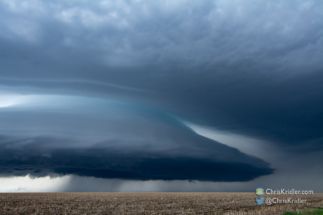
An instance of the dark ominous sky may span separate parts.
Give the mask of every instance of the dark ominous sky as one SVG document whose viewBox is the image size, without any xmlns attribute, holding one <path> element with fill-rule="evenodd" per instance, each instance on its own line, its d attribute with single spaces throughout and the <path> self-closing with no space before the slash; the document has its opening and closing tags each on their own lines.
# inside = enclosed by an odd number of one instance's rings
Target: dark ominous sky
<svg viewBox="0 0 323 215">
<path fill-rule="evenodd" d="M 302 188 L 322 192 L 323 168 L 323 35 L 323 0 L 279 1 L 205 0 L 201 1 L 181 0 L 74 1 L 0 0 L 0 179 L 4 184 L 9 177 L 14 178 L 8 190 L 0 186 L 0 191 L 40 191 L 29 187 L 37 180 L 45 180 L 45 191 L 97 191 L 99 185 L 107 191 L 245 191 L 262 186 Z M 64 185 L 56 186 L 54 180 L 66 180 Z M 90 185 L 84 190 L 83 183 Z"/>
</svg>

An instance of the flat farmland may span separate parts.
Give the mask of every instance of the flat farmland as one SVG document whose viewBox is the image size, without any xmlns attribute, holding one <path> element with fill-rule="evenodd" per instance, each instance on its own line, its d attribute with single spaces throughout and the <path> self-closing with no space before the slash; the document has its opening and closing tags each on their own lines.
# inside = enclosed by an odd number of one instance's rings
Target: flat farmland
<svg viewBox="0 0 323 215">
<path fill-rule="evenodd" d="M 306 203 L 295 204 L 276 204 L 268 206 L 264 203 L 257 207 L 255 199 L 257 197 L 255 193 L 0 193 L 0 214 L 91 214 L 171 214 L 266 214 L 282 214 L 287 211 L 295 211 L 313 209 L 323 205 L 323 194 L 301 195 L 264 195 L 263 197 L 294 198 L 306 199 Z"/>
</svg>

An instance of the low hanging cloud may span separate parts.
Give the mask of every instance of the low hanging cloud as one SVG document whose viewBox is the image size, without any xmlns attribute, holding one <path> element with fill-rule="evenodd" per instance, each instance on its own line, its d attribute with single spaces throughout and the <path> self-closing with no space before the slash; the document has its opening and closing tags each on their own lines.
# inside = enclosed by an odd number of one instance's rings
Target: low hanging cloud
<svg viewBox="0 0 323 215">
<path fill-rule="evenodd" d="M 267 163 L 258 158 L 247 155 L 235 149 L 199 135 L 172 116 L 164 112 L 142 106 L 111 101 L 68 97 L 53 97 L 52 104 L 33 104 L 29 106 L 25 104 L 4 108 L 0 113 L 5 115 L 5 120 L 0 123 L 2 134 L 0 140 L 1 154 L 0 163 L 2 176 L 10 175 L 21 176 L 29 174 L 35 177 L 50 175 L 73 175 L 138 180 L 189 180 L 212 181 L 247 181 L 263 175 L 273 174 L 273 170 Z M 35 101 L 44 97 L 36 97 Z M 58 102 L 63 104 L 54 105 Z M 47 98 L 47 102 L 51 100 Z"/>
</svg>

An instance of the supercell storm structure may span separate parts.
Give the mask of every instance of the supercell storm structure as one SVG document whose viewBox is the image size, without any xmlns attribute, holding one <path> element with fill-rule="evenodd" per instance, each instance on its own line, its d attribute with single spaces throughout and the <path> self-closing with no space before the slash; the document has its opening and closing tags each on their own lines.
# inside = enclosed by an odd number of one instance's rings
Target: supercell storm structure
<svg viewBox="0 0 323 215">
<path fill-rule="evenodd" d="M 81 176 L 92 176 L 96 177 L 141 180 L 190 180 L 213 181 L 247 181 L 263 175 L 274 173 L 267 163 L 258 158 L 247 155 L 235 149 L 204 137 L 197 134 L 178 119 L 168 113 L 143 106 L 113 101 L 78 97 L 50 96 L 33 96 L 30 103 L 26 98 L 27 103 L 0 109 L 3 119 L 0 124 L 1 131 L 6 134 L 1 136 L 1 155 L 0 162 L 2 175 L 22 176 L 28 174 L 36 176 L 75 174 Z"/>
<path fill-rule="evenodd" d="M 192 187 L 196 190 L 230 191 L 245 191 L 254 188 L 254 183 L 277 187 L 318 190 L 322 191 L 323 108 L 323 2 L 314 0 L 294 1 L 242 1 L 210 0 L 204 1 L 178 0 L 136 1 L 86 0 L 82 1 L 54 0 L 50 1 L 0 0 L 0 177 L 22 176 L 41 177 L 51 182 L 52 176 L 71 177 L 75 184 L 81 178 L 99 181 L 123 180 L 132 183 L 154 183 L 158 190 L 186 190 Z M 81 184 L 76 190 L 84 189 Z"/>
</svg>

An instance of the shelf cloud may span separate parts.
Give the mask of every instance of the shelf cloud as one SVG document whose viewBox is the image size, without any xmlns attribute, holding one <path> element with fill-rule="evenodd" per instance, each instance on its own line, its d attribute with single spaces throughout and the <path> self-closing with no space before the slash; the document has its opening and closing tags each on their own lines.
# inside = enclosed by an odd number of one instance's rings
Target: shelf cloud
<svg viewBox="0 0 323 215">
<path fill-rule="evenodd" d="M 36 105 L 25 105 L 1 111 L 5 118 L 0 124 L 2 134 L 0 139 L 1 153 L 0 163 L 2 175 L 22 176 L 28 174 L 34 177 L 44 177 L 48 175 L 68 175 L 72 174 L 81 176 L 139 180 L 189 180 L 212 181 L 247 181 L 263 175 L 273 174 L 273 170 L 267 163 L 258 158 L 244 154 L 236 149 L 227 146 L 199 135 L 173 116 L 161 111 L 141 106 L 124 103 L 94 99 L 56 96 L 47 98 L 47 103 L 43 104 L 42 97 L 34 97 Z M 62 103 L 57 105 L 47 104 L 51 99 L 53 103 Z"/>
</svg>

